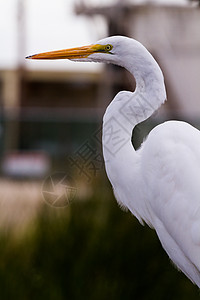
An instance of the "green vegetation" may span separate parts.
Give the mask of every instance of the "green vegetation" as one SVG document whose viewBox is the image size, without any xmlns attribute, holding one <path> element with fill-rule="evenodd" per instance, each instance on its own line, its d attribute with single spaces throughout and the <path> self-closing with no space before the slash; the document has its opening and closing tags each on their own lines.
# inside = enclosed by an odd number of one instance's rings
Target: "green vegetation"
<svg viewBox="0 0 200 300">
<path fill-rule="evenodd" d="M 168 257 L 162 249 L 155 232 L 147 227 L 143 227 L 131 215 L 120 210 L 112 194 L 111 188 L 103 182 L 87 200 L 75 200 L 67 207 L 63 209 L 50 208 L 46 203 L 42 204 L 36 219 L 27 228 L 26 232 L 20 236 L 2 228 L 0 239 L 0 299 L 5 300 L 13 299 L 17 300 L 38 299 L 61 300 L 65 299 L 76 300 L 80 299 L 95 300 L 109 299 L 113 300 L 146 299 L 151 300 L 196 299 L 199 295 L 198 289 L 182 274 L 177 271 L 170 263 Z"/>
</svg>

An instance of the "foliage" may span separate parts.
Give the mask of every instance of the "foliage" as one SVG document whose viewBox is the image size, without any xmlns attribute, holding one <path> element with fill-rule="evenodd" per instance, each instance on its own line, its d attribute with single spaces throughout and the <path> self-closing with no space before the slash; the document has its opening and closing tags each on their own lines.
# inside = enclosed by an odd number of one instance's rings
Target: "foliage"
<svg viewBox="0 0 200 300">
<path fill-rule="evenodd" d="M 34 223 L 27 228 L 26 233 L 19 237 L 10 232 L 6 232 L 2 230 L 0 238 L 0 299 L 19 299 L 45 299 L 54 300 L 71 299 L 75 300 L 79 299 L 96 300 L 108 299 L 112 300 L 125 299 L 158 299 L 166 300 L 181 299 L 197 299 L 199 294 L 198 290 L 184 275 L 180 273 L 171 265 L 156 236 L 155 232 L 147 227 L 141 226 L 131 215 L 120 210 L 115 201 L 110 188 L 103 185 L 97 188 L 92 196 L 84 200 L 77 200 L 64 209 L 56 209 L 43 205 Z"/>
</svg>

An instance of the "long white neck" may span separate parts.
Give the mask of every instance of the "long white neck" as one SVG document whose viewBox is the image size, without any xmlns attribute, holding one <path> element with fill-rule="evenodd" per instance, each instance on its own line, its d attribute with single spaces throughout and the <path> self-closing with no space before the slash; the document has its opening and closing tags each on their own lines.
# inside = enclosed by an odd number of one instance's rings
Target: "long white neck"
<svg viewBox="0 0 200 300">
<path fill-rule="evenodd" d="M 139 61 L 125 60 L 130 62 L 126 63 L 121 62 L 120 65 L 124 67 L 134 75 L 136 82 L 136 88 L 134 92 L 123 91 L 117 94 L 106 110 L 103 121 L 103 151 L 107 174 L 114 188 L 117 200 L 125 206 L 129 208 L 140 221 L 146 217 L 141 214 L 145 211 L 145 207 L 140 207 L 145 203 L 140 200 L 140 194 L 144 196 L 144 191 L 138 191 L 138 187 L 142 186 L 138 180 L 141 180 L 140 171 L 140 154 L 135 151 L 131 142 L 133 128 L 139 123 L 151 116 L 154 111 L 166 100 L 166 94 L 163 76 L 161 71 L 157 63 L 147 50 L 144 48 L 146 51 Z M 138 194 L 138 204 L 136 205 L 137 209 L 133 208 L 128 202 L 127 198 L 123 194 L 126 189 L 130 189 L 134 193 L 134 186 L 135 188 L 135 195 Z M 145 220 L 148 224 L 150 217 L 149 220 Z M 149 215 L 147 211 L 145 215 Z"/>
<path fill-rule="evenodd" d="M 150 53 L 141 45 L 141 54 L 137 56 L 137 60 L 129 54 L 124 61 L 119 62 L 119 64 L 128 70 L 134 77 L 136 81 L 136 88 L 134 92 L 123 91 L 117 94 L 113 100 L 108 107 L 104 116 L 104 121 L 109 122 L 108 121 L 111 116 L 120 120 L 127 130 L 132 131 L 134 126 L 150 117 L 154 111 L 158 109 L 161 104 L 166 100 L 166 93 L 162 71 L 157 63 Z"/>
<path fill-rule="evenodd" d="M 141 60 L 133 61 L 129 60 L 129 63 L 125 63 L 121 62 L 120 65 L 124 67 L 134 75 L 136 82 L 136 88 L 134 92 L 122 91 L 118 93 L 107 108 L 103 120 L 103 146 L 104 158 L 109 160 L 120 159 L 120 157 L 124 157 L 125 152 L 133 148 L 131 141 L 133 128 L 138 124 L 151 116 L 154 111 L 166 100 L 166 94 L 163 75 L 161 70 L 157 63 L 148 51 L 144 47 L 145 52 Z"/>
</svg>

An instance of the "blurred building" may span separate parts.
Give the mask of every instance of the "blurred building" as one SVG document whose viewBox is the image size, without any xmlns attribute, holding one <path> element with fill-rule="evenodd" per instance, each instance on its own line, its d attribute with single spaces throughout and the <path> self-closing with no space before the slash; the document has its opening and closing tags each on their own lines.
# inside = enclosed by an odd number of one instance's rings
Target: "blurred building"
<svg viewBox="0 0 200 300">
<path fill-rule="evenodd" d="M 57 162 L 62 161 L 67 155 L 71 155 L 94 131 L 101 123 L 103 112 L 103 107 L 99 101 L 101 97 L 103 80 L 100 73 L 91 73 L 52 71 L 42 71 L 0 70 L 0 77 L 1 124 L 0 125 L 1 153 L 6 161 L 8 155 L 13 161 L 13 152 L 16 157 L 29 153 L 35 154 L 37 152 L 45 153 L 50 157 Z"/>
<path fill-rule="evenodd" d="M 21 67 L 17 70 L 0 70 L 0 92 L 1 116 L 0 130 L 1 152 L 2 156 L 13 155 L 13 151 L 20 153 L 32 152 L 34 156 L 37 151 L 44 153 L 54 160 L 60 160 L 62 165 L 63 158 L 73 153 L 101 124 L 104 111 L 109 102 L 118 91 L 123 89 L 134 90 L 134 80 L 128 72 L 121 68 L 109 65 L 101 72 L 94 73 L 81 72 L 35 71 L 25 70 Z M 200 37 L 199 33 L 200 23 L 200 9 L 195 6 L 172 6 L 148 4 L 133 4 L 118 1 L 116 4 L 104 7 L 87 6 L 85 1 L 76 6 L 76 13 L 92 17 L 99 14 L 104 17 L 107 23 L 108 35 L 120 34 L 130 36 L 142 42 L 151 52 L 157 60 L 163 70 L 167 87 L 168 101 L 160 111 L 159 118 L 181 118 L 199 125 L 200 107 L 199 97 L 200 93 Z"/>
</svg>

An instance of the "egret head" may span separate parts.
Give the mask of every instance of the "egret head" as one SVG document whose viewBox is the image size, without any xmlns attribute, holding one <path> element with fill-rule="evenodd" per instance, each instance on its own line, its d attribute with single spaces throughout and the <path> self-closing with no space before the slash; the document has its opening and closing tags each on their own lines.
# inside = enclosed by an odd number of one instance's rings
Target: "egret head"
<svg viewBox="0 0 200 300">
<path fill-rule="evenodd" d="M 98 41 L 94 44 L 87 46 L 54 51 L 46 52 L 33 55 L 26 57 L 28 59 L 67 59 L 75 61 L 86 62 L 99 62 L 110 63 L 121 66 L 125 68 L 132 73 L 135 78 L 136 82 L 136 87 L 143 88 L 145 84 L 152 85 L 152 80 L 157 85 L 162 86 L 162 90 L 165 91 L 164 84 L 163 76 L 160 68 L 152 56 L 143 45 L 134 39 L 123 36 L 112 36 Z M 164 91 L 163 97 L 165 100 L 166 96 Z M 155 90 L 161 90 L 158 86 Z"/>
<path fill-rule="evenodd" d="M 46 52 L 33 55 L 26 57 L 28 59 L 69 59 L 74 61 L 89 62 L 100 62 L 111 63 L 119 65 L 126 67 L 126 61 L 131 61 L 135 58 L 141 56 L 142 52 L 146 50 L 140 43 L 135 40 L 128 38 L 124 36 L 112 36 L 98 41 L 98 43 L 87 46 L 80 47 L 61 50 L 55 51 Z"/>
</svg>

